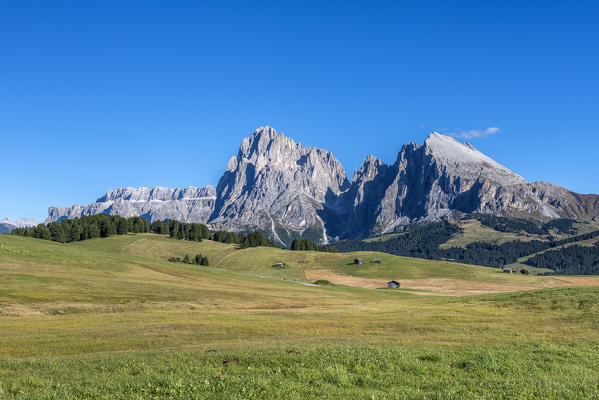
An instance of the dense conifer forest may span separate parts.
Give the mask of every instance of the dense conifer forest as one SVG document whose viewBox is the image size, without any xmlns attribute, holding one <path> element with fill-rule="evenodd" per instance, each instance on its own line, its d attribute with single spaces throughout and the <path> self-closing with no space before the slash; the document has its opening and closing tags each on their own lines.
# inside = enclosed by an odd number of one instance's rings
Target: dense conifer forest
<svg viewBox="0 0 599 400">
<path fill-rule="evenodd" d="M 577 221 L 570 219 L 555 219 L 543 224 L 537 221 L 533 220 L 517 218 L 512 218 L 497 216 L 486 214 L 472 214 L 471 217 L 476 219 L 481 222 L 482 225 L 501 232 L 525 232 L 530 234 L 547 235 L 553 230 L 560 234 L 572 234 L 576 233 L 572 225 Z"/>
<path fill-rule="evenodd" d="M 341 252 L 362 251 L 379 251 L 402 256 L 439 260 L 444 259 L 450 259 L 457 262 L 487 266 L 498 267 L 515 262 L 521 257 L 549 248 L 549 242 L 533 241 L 524 242 L 520 241 L 509 242 L 499 245 L 483 242 L 471 243 L 464 248 L 454 247 L 447 249 L 440 249 L 439 245 L 445 243 L 454 234 L 460 231 L 459 227 L 446 221 L 442 221 L 416 227 L 409 231 L 388 239 L 367 241 L 359 240 L 353 240 L 334 243 Z"/>
<path fill-rule="evenodd" d="M 468 244 L 465 248 L 457 247 L 442 249 L 438 246 L 447 242 L 452 235 L 460 231 L 459 227 L 446 221 L 441 222 L 418 226 L 402 234 L 386 239 L 366 241 L 362 240 L 352 240 L 335 243 L 335 247 L 343 252 L 360 251 L 379 251 L 402 256 L 414 257 L 439 260 L 448 259 L 463 263 L 495 267 L 499 267 L 516 262 L 519 258 L 561 245 L 590 239 L 599 236 L 599 230 L 571 237 L 557 241 L 511 241 L 498 245 L 485 242 L 476 242 Z M 501 217 L 483 216 L 484 224 L 492 225 L 500 231 L 510 229 L 527 230 L 531 233 L 536 232 L 538 228 L 540 232 L 549 232 L 549 229 L 572 232 L 573 220 L 554 220 L 537 228 L 527 224 L 528 220 L 518 220 Z"/>
<path fill-rule="evenodd" d="M 548 268 L 555 271 L 550 274 L 567 275 L 595 275 L 599 274 L 599 243 L 592 246 L 585 246 L 575 245 L 545 252 L 528 259 L 525 264 L 540 268 Z"/>
</svg>

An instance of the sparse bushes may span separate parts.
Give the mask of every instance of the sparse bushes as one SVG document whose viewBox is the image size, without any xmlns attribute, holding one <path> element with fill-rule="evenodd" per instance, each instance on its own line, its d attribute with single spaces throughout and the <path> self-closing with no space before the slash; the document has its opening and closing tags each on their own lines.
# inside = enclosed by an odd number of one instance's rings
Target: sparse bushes
<svg viewBox="0 0 599 400">
<path fill-rule="evenodd" d="M 520 271 L 521 274 L 528 275 L 529 273 L 530 272 L 526 269 L 524 268 L 523 267 Z"/>
<path fill-rule="evenodd" d="M 179 257 L 171 257 L 167 260 L 170 262 L 183 263 L 185 264 L 198 265 L 208 266 L 209 264 L 208 257 L 198 254 L 197 253 L 195 257 L 191 258 L 187 253 L 182 259 Z"/>
<path fill-rule="evenodd" d="M 331 285 L 333 285 L 330 281 L 321 279 L 314 282 L 314 284 L 322 286 Z"/>
</svg>

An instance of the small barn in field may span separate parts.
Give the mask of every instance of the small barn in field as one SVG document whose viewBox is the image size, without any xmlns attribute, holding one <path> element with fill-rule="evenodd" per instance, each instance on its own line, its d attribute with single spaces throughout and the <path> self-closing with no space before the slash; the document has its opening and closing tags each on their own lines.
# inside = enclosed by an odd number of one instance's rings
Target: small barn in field
<svg viewBox="0 0 599 400">
<path fill-rule="evenodd" d="M 354 260 L 354 264 L 359 265 L 359 264 L 363 264 L 363 259 L 357 258 L 355 259 Z"/>
<path fill-rule="evenodd" d="M 379 258 L 375 258 L 374 261 L 375 263 L 379 263 L 379 264 L 383 261 Z"/>
<path fill-rule="evenodd" d="M 388 288 L 390 288 L 395 289 L 400 288 L 400 282 L 396 281 L 397 280 L 393 280 L 389 282 L 388 283 Z"/>
<path fill-rule="evenodd" d="M 502 270 L 505 273 L 509 273 L 509 274 L 513 273 L 513 269 L 510 267 L 503 267 Z"/>
</svg>

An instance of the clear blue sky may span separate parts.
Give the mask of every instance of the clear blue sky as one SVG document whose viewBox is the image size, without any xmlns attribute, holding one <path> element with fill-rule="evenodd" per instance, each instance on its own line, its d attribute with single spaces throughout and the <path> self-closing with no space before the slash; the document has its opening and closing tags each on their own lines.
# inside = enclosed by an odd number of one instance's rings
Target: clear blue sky
<svg viewBox="0 0 599 400">
<path fill-rule="evenodd" d="M 0 122 L 1 168 L 0 216 L 45 219 L 48 205 L 88 204 L 106 191 L 119 186 L 195 186 L 217 183 L 230 156 L 236 154 L 241 139 L 261 125 L 270 125 L 304 144 L 329 149 L 342 161 L 350 178 L 367 154 L 373 154 L 392 164 L 403 142 L 422 142 L 430 130 L 458 133 L 499 127 L 498 133 L 470 140 L 476 147 L 529 180 L 547 180 L 580 192 L 599 192 L 599 100 L 599 7 L 596 2 L 373 2 L 231 2 L 165 1 L 31 2 L 26 0 L 0 3 Z"/>
</svg>

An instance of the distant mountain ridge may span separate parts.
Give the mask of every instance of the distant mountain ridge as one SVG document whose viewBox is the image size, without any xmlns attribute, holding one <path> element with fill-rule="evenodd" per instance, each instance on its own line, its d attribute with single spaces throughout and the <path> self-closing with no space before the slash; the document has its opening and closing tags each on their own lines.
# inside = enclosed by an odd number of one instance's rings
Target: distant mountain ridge
<svg viewBox="0 0 599 400">
<path fill-rule="evenodd" d="M 17 228 L 26 227 L 37 226 L 38 222 L 32 219 L 23 218 L 19 218 L 15 220 L 11 220 L 6 217 L 0 220 L 0 233 L 10 233 L 13 229 Z"/>
<path fill-rule="evenodd" d="M 84 206 L 75 205 L 70 207 L 50 207 L 47 222 L 58 221 L 65 218 L 72 218 L 103 213 L 123 216 L 124 217 L 141 216 L 151 221 L 169 219 L 176 219 L 181 221 L 206 223 L 213 211 L 216 197 L 216 190 L 215 186 L 190 187 L 175 189 L 155 186 L 157 187 L 119 188 L 108 192 L 99 198 L 94 203 Z"/>
<path fill-rule="evenodd" d="M 226 169 L 217 186 L 189 187 L 183 189 L 155 188 L 121 188 L 109 192 L 88 206 L 50 207 L 47 222 L 100 213 L 116 214 L 128 217 L 138 215 L 150 220 L 177 219 L 181 221 L 207 223 L 214 229 L 226 229 L 236 231 L 263 230 L 280 243 L 288 244 L 295 237 L 302 236 L 325 243 L 330 239 L 350 239 L 394 232 L 413 222 L 438 220 L 444 217 L 456 218 L 471 212 L 546 220 L 556 218 L 569 218 L 588 220 L 599 217 L 599 195 L 579 194 L 546 182 L 530 182 L 480 152 L 468 143 L 463 144 L 448 136 L 432 132 L 422 145 L 408 143 L 402 147 L 394 164 L 388 165 L 369 155 L 349 182 L 341 164 L 329 151 L 301 145 L 270 127 L 261 127 L 242 141 L 238 154 L 230 159 Z"/>
</svg>

